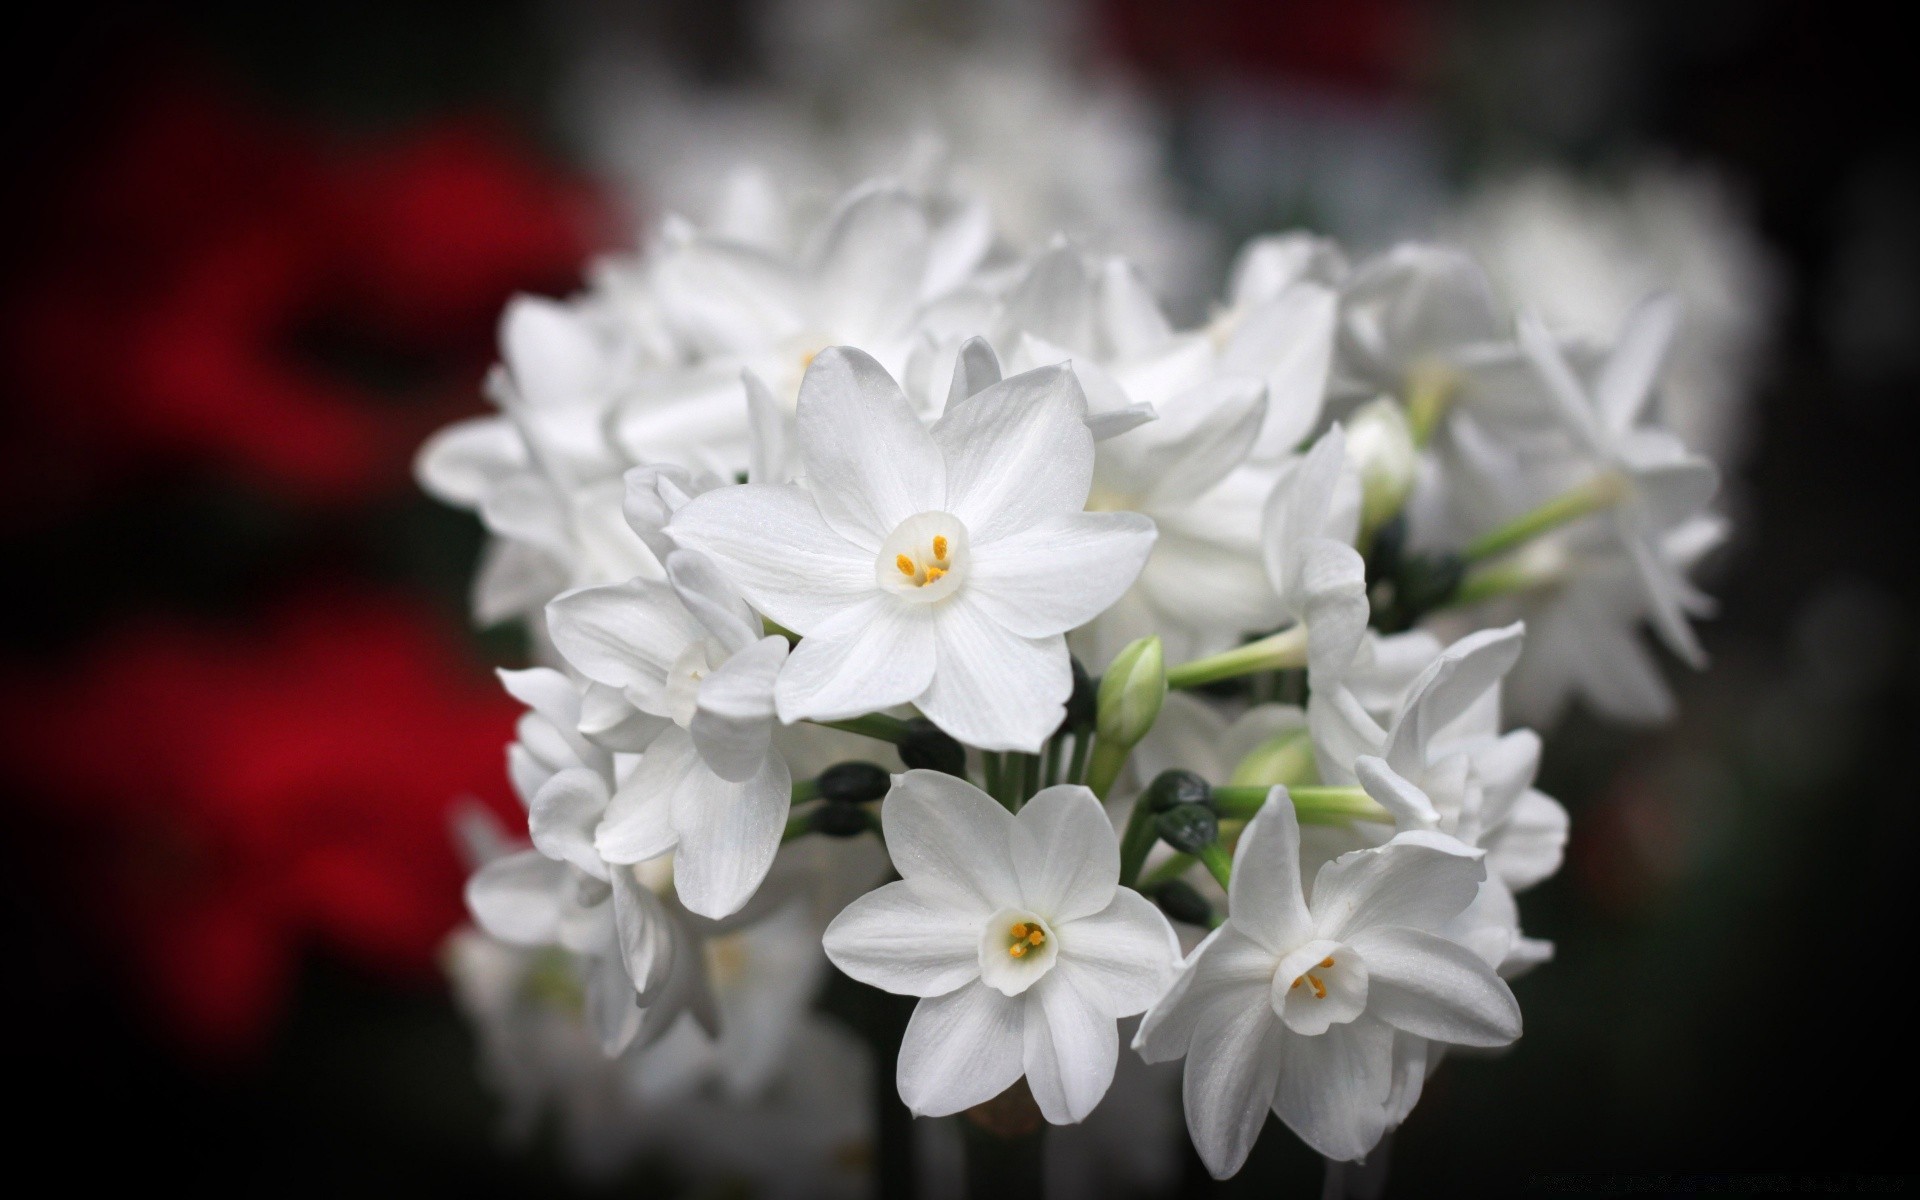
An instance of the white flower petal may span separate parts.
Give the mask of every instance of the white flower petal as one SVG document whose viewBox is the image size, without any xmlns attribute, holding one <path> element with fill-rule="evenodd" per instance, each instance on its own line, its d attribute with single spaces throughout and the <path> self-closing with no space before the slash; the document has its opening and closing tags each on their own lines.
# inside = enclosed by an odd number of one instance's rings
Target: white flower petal
<svg viewBox="0 0 1920 1200">
<path fill-rule="evenodd" d="M 650 691 L 659 687 L 686 646 L 705 637 L 706 630 L 689 614 L 666 583 L 634 578 L 628 582 L 577 589 L 559 596 L 547 606 L 548 629 L 553 640 L 570 665 L 594 681 L 617 688 Z"/>
<path fill-rule="evenodd" d="M 835 720 L 867 714 L 913 700 L 925 690 L 936 671 L 937 651 L 932 605 L 913 605 L 888 594 L 875 594 L 814 628 L 792 651 L 776 682 L 776 701 L 780 719 L 788 724 L 802 719 Z"/>
<path fill-rule="evenodd" d="M 510 475 L 527 467 L 527 452 L 520 434 L 511 422 L 496 416 L 461 421 L 436 432 L 422 447 L 416 458 L 415 473 L 425 491 L 446 503 L 467 508 L 477 507 L 488 493 Z"/>
<path fill-rule="evenodd" d="M 1265 423 L 1251 452 L 1266 459 L 1293 451 L 1319 419 L 1332 359 L 1337 298 L 1331 289 L 1311 284 L 1297 284 L 1247 312 L 1237 324 L 1221 356 L 1218 369 L 1223 373 L 1250 374 L 1264 379 L 1268 387 Z"/>
<path fill-rule="evenodd" d="M 1086 400 L 1070 367 L 1056 364 L 1009 377 L 949 407 L 930 433 L 944 459 L 944 503 L 924 506 L 949 511 L 964 523 L 975 546 L 993 542 L 1046 517 L 1077 512 L 1084 506 L 1092 478 L 1094 456 L 1092 435 L 1085 426 Z"/>
<path fill-rule="evenodd" d="M 469 878 L 465 891 L 468 909 L 481 929 L 499 940 L 519 945 L 541 945 L 555 942 L 574 876 L 570 865 L 549 858 L 532 849 L 492 860 Z"/>
<path fill-rule="evenodd" d="M 967 340 L 958 351 L 946 403 L 947 408 L 1001 381 L 1002 375 L 999 361 L 993 350 L 984 338 L 974 337 Z"/>
<path fill-rule="evenodd" d="M 1011 857 L 1010 840 L 1014 819 L 1002 806 L 964 780 L 931 770 L 912 770 L 899 775 L 882 805 L 881 816 L 886 845 L 898 873 L 926 893 L 940 892 L 955 906 L 966 905 L 980 922 L 995 911 L 1018 900 L 1020 892 Z"/>
<path fill-rule="evenodd" d="M 697 551 L 682 549 L 671 553 L 664 564 L 668 581 L 681 602 L 727 654 L 737 654 L 763 637 L 761 622 L 726 579 L 715 562 Z"/>
<path fill-rule="evenodd" d="M 671 796 L 690 772 L 705 769 L 687 731 L 676 726 L 667 728 L 642 755 L 640 762 L 617 787 L 594 839 L 597 850 L 607 862 L 625 864 L 646 861 L 672 850 L 678 840 L 672 819 Z"/>
<path fill-rule="evenodd" d="M 750 484 L 716 489 L 695 498 L 675 513 L 667 531 L 679 545 L 700 551 L 716 561 L 727 578 L 757 608 L 790 629 L 807 635 L 850 605 L 878 592 L 874 576 L 874 549 L 860 549 L 827 525 L 813 499 L 800 487 Z"/>
<path fill-rule="evenodd" d="M 1442 834 L 1423 831 L 1401 832 L 1385 845 L 1348 853 L 1320 868 L 1309 903 L 1316 936 L 1344 942 L 1362 930 L 1380 926 L 1402 926 L 1425 931 L 1435 931 L 1471 903 L 1485 874 L 1481 852 Z"/>
<path fill-rule="evenodd" d="M 559 772 L 547 781 L 532 798 L 529 809 L 529 831 L 536 849 L 548 857 L 569 863 L 598 878 L 606 878 L 607 868 L 593 844 L 594 832 L 610 800 L 606 781 L 594 770 L 574 768 Z"/>
<path fill-rule="evenodd" d="M 501 319 L 500 343 L 520 397 L 530 406 L 540 409 L 567 407 L 597 400 L 602 383 L 605 359 L 583 314 L 560 302 L 524 295 L 512 298 Z"/>
<path fill-rule="evenodd" d="M 620 958 L 633 987 L 643 1003 L 665 985 L 674 968 L 677 945 L 671 918 L 657 896 L 639 883 L 631 869 L 616 868 L 611 874 L 613 918 Z"/>
<path fill-rule="evenodd" d="M 1331 1159 L 1350 1162 L 1369 1153 L 1385 1133 L 1393 1080 L 1393 1030 L 1384 1023 L 1364 1015 L 1356 1021 L 1334 1027 L 1318 1037 L 1288 1036 L 1284 1062 L 1272 1102 L 1274 1114 L 1310 1147 Z"/>
<path fill-rule="evenodd" d="M 1309 683 L 1322 690 L 1333 685 L 1346 673 L 1363 641 L 1371 614 L 1366 592 L 1364 561 L 1352 547 L 1326 537 L 1306 541 L 1294 563 L 1294 594 L 1285 598 L 1308 630 Z"/>
<path fill-rule="evenodd" d="M 705 763 L 723 779 L 736 782 L 750 778 L 759 771 L 770 750 L 775 714 L 774 690 L 778 673 L 788 656 L 789 645 L 783 637 L 769 636 L 733 655 L 701 680 L 696 695 L 696 708 L 688 729 Z"/>
<path fill-rule="evenodd" d="M 823 940 L 827 957 L 848 976 L 891 993 L 926 997 L 943 995 L 979 977 L 978 946 L 981 920 L 976 912 L 954 909 L 940 892 L 931 893 L 908 879 L 885 885 L 854 900 L 827 927 Z"/>
<path fill-rule="evenodd" d="M 1436 935 L 1403 928 L 1373 928 L 1356 933 L 1351 942 L 1365 960 L 1370 974 L 1368 1012 L 1400 1029 L 1441 1042 L 1484 1047 L 1507 1045 L 1521 1035 L 1520 1007 L 1505 983 L 1473 951 Z"/>
<path fill-rule="evenodd" d="M 625 965 L 619 956 L 610 954 L 590 959 L 584 986 L 584 1003 L 586 1024 L 596 1037 L 604 1054 L 611 1059 L 625 1051 L 634 1041 L 640 1030 L 644 1016 Z"/>
<path fill-rule="evenodd" d="M 1677 297 L 1669 293 L 1652 296 L 1635 306 L 1622 322 L 1617 339 L 1594 384 L 1594 398 L 1602 424 L 1617 435 L 1633 427 L 1654 391 L 1657 380 L 1680 325 L 1682 307 Z"/>
<path fill-rule="evenodd" d="M 1308 906 L 1304 900 L 1300 864 L 1300 833 L 1292 802 L 1283 786 L 1270 789 L 1265 803 L 1243 831 L 1235 850 L 1229 889 L 1229 917 L 1231 926 L 1257 941 L 1274 955 L 1286 954 L 1309 939 L 1311 928 Z"/>
<path fill-rule="evenodd" d="M 1173 982 L 1179 955 L 1179 941 L 1171 925 L 1156 905 L 1131 889 L 1117 889 L 1106 908 L 1087 916 L 1055 925 L 1061 961 L 1098 985 L 1112 1014 L 1120 1018 L 1142 1012 L 1161 999 Z"/>
<path fill-rule="evenodd" d="M 1077 1124 L 1091 1113 L 1112 1083 L 1118 1055 L 1118 1038 L 1115 1018 L 1097 981 L 1062 963 L 1025 993 L 1023 1068 L 1032 1094 L 1045 1119 L 1054 1124 Z"/>
<path fill-rule="evenodd" d="M 1036 638 L 1062 634 L 1087 623 L 1114 604 L 1139 577 L 1157 538 L 1154 523 L 1143 514 L 1126 512 L 1098 513 L 1077 512 L 1043 520 L 1017 533 L 985 545 L 975 542 L 966 585 L 969 600 L 1007 629 L 1022 636 Z"/>
<path fill-rule="evenodd" d="M 798 439 L 807 485 L 826 523 L 843 537 L 873 554 L 893 529 L 911 515 L 945 508 L 948 472 L 938 447 L 891 376 L 868 353 L 849 347 L 833 347 L 821 352 L 807 370 L 800 390 L 797 412 Z"/>
<path fill-rule="evenodd" d="M 1569 830 L 1569 819 L 1565 808 L 1550 796 L 1529 788 L 1522 795 L 1509 815 L 1484 840 L 1488 870 L 1513 890 L 1523 890 L 1553 875 L 1560 867 Z"/>
<path fill-rule="evenodd" d="M 1271 1012 L 1269 997 L 1278 956 L 1229 922 L 1208 935 L 1188 958 L 1168 992 L 1145 1013 L 1132 1045 L 1147 1062 L 1164 1062 L 1186 1055 L 1196 1038 L 1203 1016 L 1217 1008 L 1239 1011 L 1262 1007 Z"/>
<path fill-rule="evenodd" d="M 938 604 L 933 626 L 938 658 L 926 689 L 913 700 L 926 717 L 959 741 L 984 750 L 1036 751 L 1060 724 L 1072 687 L 1070 658 L 1063 637 L 1023 638 L 996 622 L 964 591 Z M 804 640 L 794 659 L 806 649 Z M 859 711 L 885 706 L 876 703 Z"/>
<path fill-rule="evenodd" d="M 1189 1132 L 1196 1150 L 1212 1175 L 1219 1180 L 1236 1173 L 1243 1164 L 1265 1120 L 1283 1066 L 1282 1055 L 1291 1039 L 1267 1002 L 1264 993 L 1240 1005 L 1211 1003 L 1197 1016 L 1183 1080 L 1183 1098 Z"/>
<path fill-rule="evenodd" d="M 728 782 L 699 762 L 681 776 L 671 796 L 671 820 L 679 838 L 674 860 L 675 891 L 688 910 L 711 919 L 725 918 L 743 907 L 765 878 L 777 853 L 790 805 L 792 779 L 783 757 L 767 754 L 758 773 L 741 782 Z"/>
<path fill-rule="evenodd" d="M 1006 996 L 975 981 L 945 995 L 919 1001 L 902 1039 L 895 1077 L 901 1100 L 918 1116 L 947 1116 L 996 1097 L 1020 1078 L 1023 1068 L 1023 998 Z"/>
<path fill-rule="evenodd" d="M 1100 912 L 1114 900 L 1119 872 L 1118 844 L 1113 827 L 1099 801 L 1089 789 L 1074 784 L 1045 788 L 1026 802 L 1017 815 L 1010 839 L 1013 862 L 1025 905 L 1055 926 Z"/>
</svg>

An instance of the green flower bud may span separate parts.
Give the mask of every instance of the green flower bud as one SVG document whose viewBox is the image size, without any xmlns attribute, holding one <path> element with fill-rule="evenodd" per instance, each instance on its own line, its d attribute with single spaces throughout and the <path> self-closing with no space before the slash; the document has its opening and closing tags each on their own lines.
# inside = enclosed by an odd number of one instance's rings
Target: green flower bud
<svg viewBox="0 0 1920 1200">
<path fill-rule="evenodd" d="M 903 764 L 910 769 L 929 769 L 964 778 L 966 771 L 965 751 L 957 741 L 924 719 L 909 722 L 909 733 L 898 743 L 897 750 Z"/>
<path fill-rule="evenodd" d="M 846 838 L 860 835 L 870 829 L 868 812 L 857 803 L 828 800 L 813 810 L 810 816 L 810 826 L 813 831 L 829 837 Z"/>
<path fill-rule="evenodd" d="M 1151 728 L 1158 716 L 1166 694 L 1167 684 L 1162 644 L 1158 636 L 1149 635 L 1130 644 L 1119 653 L 1107 669 L 1098 689 L 1096 725 L 1099 739 L 1115 747 L 1130 747 L 1138 743 Z"/>
<path fill-rule="evenodd" d="M 1149 785 L 1141 800 L 1153 813 L 1164 813 L 1182 805 L 1211 806 L 1211 787 L 1205 779 L 1192 771 L 1176 768 L 1161 772 Z"/>
<path fill-rule="evenodd" d="M 821 773 L 816 782 L 818 795 L 824 799 L 854 804 L 881 800 L 891 787 L 891 775 L 878 764 L 861 761 L 850 761 L 833 765 Z"/>
<path fill-rule="evenodd" d="M 1151 897 L 1172 920 L 1203 927 L 1212 924 L 1212 905 L 1193 887 L 1182 879 L 1163 882 L 1152 889 Z"/>
<path fill-rule="evenodd" d="M 1400 512 L 1412 487 L 1420 455 L 1413 432 L 1401 405 L 1383 396 L 1359 408 L 1345 423 L 1347 461 L 1357 470 L 1362 486 L 1362 528 L 1370 531 Z"/>
<path fill-rule="evenodd" d="M 1197 854 L 1217 840 L 1219 822 L 1211 809 L 1201 804 L 1184 804 L 1159 814 L 1156 820 L 1156 829 L 1160 838 L 1175 849 L 1190 854 Z"/>
</svg>

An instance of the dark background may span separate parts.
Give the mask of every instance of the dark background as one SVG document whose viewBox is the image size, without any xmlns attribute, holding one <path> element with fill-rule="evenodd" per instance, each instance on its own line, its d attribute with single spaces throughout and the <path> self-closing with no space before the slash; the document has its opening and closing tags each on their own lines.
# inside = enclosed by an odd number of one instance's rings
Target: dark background
<svg viewBox="0 0 1920 1200">
<path fill-rule="evenodd" d="M 69 6 L 16 31 L 7 91 L 1 543 L 10 612 L 0 635 L 0 718 L 7 725 L 0 910 L 7 938 L 5 1062 L 18 1167 L 56 1164 L 95 1185 L 198 1183 L 222 1190 L 502 1193 L 567 1187 L 549 1154 L 499 1151 L 469 1042 L 433 971 L 429 936 L 457 917 L 457 868 L 433 838 L 450 780 L 503 803 L 498 752 L 513 714 L 487 699 L 484 663 L 513 661 L 512 642 L 464 633 L 464 589 L 479 530 L 411 489 L 405 462 L 422 435 L 473 411 L 499 305 L 513 289 L 568 290 L 585 250 L 622 236 L 592 197 L 546 104 L 560 52 L 542 13 L 526 6 L 332 4 L 159 15 L 137 6 Z M 1527 898 L 1528 932 L 1556 940 L 1559 960 L 1519 984 L 1528 1035 L 1504 1058 L 1450 1064 L 1395 1142 L 1389 1195 L 1498 1194 L 1576 1174 L 1590 1194 L 1810 1184 L 1846 1191 L 1913 1170 L 1912 901 L 1915 575 L 1911 533 L 1916 383 L 1920 383 L 1920 173 L 1911 118 L 1912 39 L 1887 7 L 1780 3 L 1168 5 L 1117 0 L 1096 10 L 1097 52 L 1130 63 L 1181 119 L 1199 85 L 1222 72 L 1394 95 L 1431 108 L 1451 172 L 1533 157 L 1588 168 L 1650 146 L 1714 165 L 1742 187 L 1784 274 L 1784 303 L 1752 410 L 1751 454 L 1736 475 L 1738 534 L 1711 579 L 1724 611 L 1703 630 L 1714 668 L 1679 680 L 1680 721 L 1648 733 L 1573 718 L 1549 738 L 1544 785 L 1575 814 L 1568 868 Z M 402 852 L 435 855 L 448 896 L 418 898 L 418 936 L 372 931 L 322 883 L 289 902 L 274 882 L 231 887 L 193 905 L 284 913 L 255 1003 L 229 1011 L 205 997 L 217 951 L 155 942 L 176 883 L 130 885 L 169 844 L 152 807 L 205 790 L 194 763 L 279 743 L 257 713 L 300 692 L 286 629 L 333 621 L 345 656 L 388 645 L 371 675 L 467 714 L 423 737 L 406 726 L 415 704 L 361 714 L 324 752 L 335 762 L 370 740 L 459 758 L 460 768 L 413 783 L 346 773 L 341 788 L 394 787 L 382 803 L 421 813 Z M 290 314 L 254 337 L 278 404 L 249 417 L 181 416 L 168 388 L 121 372 L 167 314 L 228 311 L 177 282 L 230 248 L 220 232 L 245 223 L 320 242 L 318 282 L 261 291 Z M 405 185 L 366 180 L 454 128 L 495 165 L 424 185 L 492 206 L 437 259 L 417 229 L 376 254 L 364 222 L 406 221 Z M 662 44 L 711 79 L 751 75 L 742 2 L 651 7 Z M 1319 1169 L 1284 1131 L 1272 1127 L 1226 1195 L 1314 1195 Z M 256 125 L 244 135 L 126 150 L 142 121 L 183 98 Z M 349 689 L 319 690 L 283 727 L 306 729 L 362 706 Z M 119 669 L 157 643 L 170 647 L 142 683 Z M 1541 104 L 1571 65 L 1584 105 Z M 257 439 L 207 434 L 222 422 L 259 425 Z M 318 216 L 299 198 L 337 191 Z M 1216 1195 L 1192 1161 L 1190 1191 Z"/>
</svg>

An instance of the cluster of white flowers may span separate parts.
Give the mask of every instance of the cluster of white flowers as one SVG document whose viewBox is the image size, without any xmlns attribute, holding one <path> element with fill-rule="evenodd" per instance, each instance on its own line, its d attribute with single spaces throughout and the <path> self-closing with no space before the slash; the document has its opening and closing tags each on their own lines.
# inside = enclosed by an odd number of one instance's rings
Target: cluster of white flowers
<svg viewBox="0 0 1920 1200">
<path fill-rule="evenodd" d="M 574 1121 L 644 1120 L 646 1095 L 717 1094 L 748 1107 L 776 1093 L 825 967 L 918 1001 L 898 1052 L 898 1095 L 916 1115 L 955 1114 L 1022 1085 L 1048 1122 L 1079 1123 L 1103 1101 L 1122 1051 L 1119 1021 L 1144 1012 L 1131 1047 L 1150 1062 L 1184 1058 L 1186 1123 L 1215 1175 L 1237 1171 L 1269 1111 L 1330 1160 L 1361 1160 L 1408 1114 L 1448 1046 L 1505 1046 L 1522 1028 L 1508 979 L 1550 957 L 1551 945 L 1522 934 L 1515 894 L 1555 873 L 1568 829 L 1565 810 L 1533 786 L 1541 738 L 1503 723 L 1503 697 L 1545 713 L 1574 695 L 1620 718 L 1657 718 L 1670 703 L 1642 626 L 1688 663 L 1702 660 L 1689 620 L 1708 606 L 1686 574 L 1719 537 L 1714 468 L 1651 419 L 1678 308 L 1650 296 L 1607 347 L 1561 341 L 1530 314 L 1504 312 L 1474 261 L 1443 246 L 1407 244 L 1351 266 L 1337 247 L 1301 233 L 1258 239 L 1240 254 L 1226 299 L 1200 327 L 1176 328 L 1132 266 L 1059 239 L 1033 248 L 1011 242 L 970 195 L 881 180 L 857 187 L 785 249 L 672 217 L 642 254 L 601 263 L 585 295 L 512 304 L 490 393 L 500 412 L 441 432 L 421 454 L 420 477 L 437 496 L 479 512 L 491 535 L 474 600 L 480 620 L 524 619 L 544 665 L 502 676 L 527 711 L 508 757 L 531 848 L 488 845 L 467 896 L 484 941 L 462 943 L 468 996 L 506 1085 L 531 1104 L 571 1077 Z M 561 1070 L 586 1045 L 619 1070 Z"/>
</svg>

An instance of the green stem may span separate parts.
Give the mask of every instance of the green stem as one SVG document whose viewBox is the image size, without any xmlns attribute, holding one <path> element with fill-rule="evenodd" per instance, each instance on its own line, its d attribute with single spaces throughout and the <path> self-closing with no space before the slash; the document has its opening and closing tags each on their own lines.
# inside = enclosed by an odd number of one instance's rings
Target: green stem
<svg viewBox="0 0 1920 1200">
<path fill-rule="evenodd" d="M 901 719 L 883 714 L 875 713 L 858 717 L 834 721 L 818 721 L 812 723 L 896 744 L 905 741 L 910 732 L 910 725 Z"/>
<path fill-rule="evenodd" d="M 1042 771 L 1042 780 L 1045 786 L 1052 786 L 1060 782 L 1059 772 L 1061 764 L 1062 738 L 1067 735 L 1061 734 L 1049 740 L 1046 746 Z"/>
<path fill-rule="evenodd" d="M 1085 730 L 1078 730 L 1073 734 L 1074 744 L 1068 767 L 1067 782 L 1078 784 L 1084 784 L 1086 777 L 1087 760 L 1093 734 Z"/>
<path fill-rule="evenodd" d="M 791 812 L 785 826 L 780 844 L 784 845 L 808 833 L 810 828 L 811 810 L 804 812 Z"/>
<path fill-rule="evenodd" d="M 1135 885 L 1146 858 L 1157 839 L 1154 816 L 1144 794 L 1135 801 L 1122 834 L 1120 845 L 1120 872 L 1119 881 L 1122 886 L 1131 887 Z"/>
<path fill-rule="evenodd" d="M 1196 856 L 1223 889 L 1230 887 L 1231 867 L 1231 857 L 1223 846 L 1217 840 L 1200 848 Z"/>
<path fill-rule="evenodd" d="M 1466 561 L 1476 562 L 1505 553 L 1545 533 L 1616 504 L 1628 494 L 1625 481 L 1616 473 L 1604 472 L 1505 524 L 1470 541 L 1460 554 Z"/>
<path fill-rule="evenodd" d="M 1040 778 L 1041 762 L 1040 756 L 1035 754 L 1026 754 L 1022 756 L 1024 763 L 1024 782 L 1020 799 L 1022 804 L 1038 792 L 1041 786 Z"/>
<path fill-rule="evenodd" d="M 791 784 L 790 803 L 796 806 L 819 797 L 818 780 L 796 780 Z"/>
<path fill-rule="evenodd" d="M 1297 625 L 1239 647 L 1180 665 L 1166 672 L 1167 685 L 1171 688 L 1188 688 L 1258 672 L 1302 667 L 1306 665 L 1307 631 L 1304 625 Z"/>
<path fill-rule="evenodd" d="M 1145 888 L 1182 877 L 1193 865 L 1197 860 L 1193 855 L 1177 852 L 1146 875 L 1140 884 Z"/>
<path fill-rule="evenodd" d="M 1393 818 L 1359 787 L 1300 786 L 1287 789 L 1301 824 L 1342 824 L 1357 820 L 1391 823 Z M 1222 786 L 1212 789 L 1214 806 L 1222 818 L 1251 819 L 1264 804 L 1270 789 L 1264 786 Z"/>
<path fill-rule="evenodd" d="M 1086 784 L 1101 800 L 1105 800 L 1124 765 L 1131 749 L 1096 736 L 1086 774 Z"/>
</svg>

